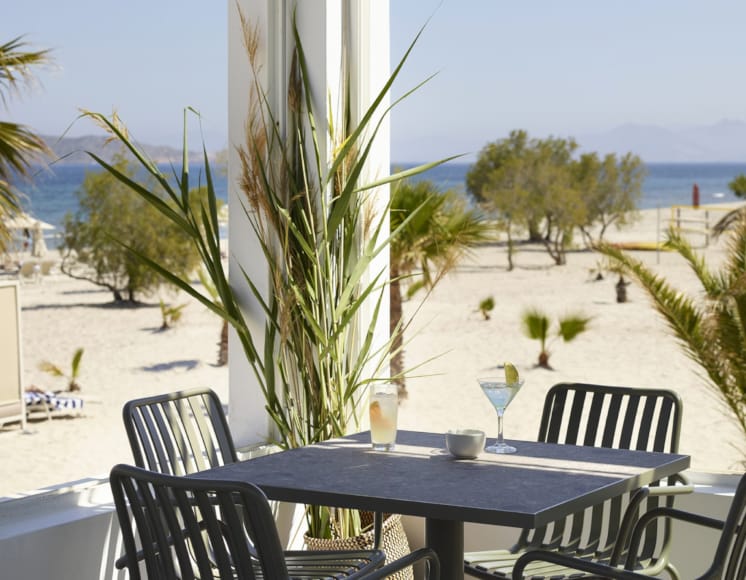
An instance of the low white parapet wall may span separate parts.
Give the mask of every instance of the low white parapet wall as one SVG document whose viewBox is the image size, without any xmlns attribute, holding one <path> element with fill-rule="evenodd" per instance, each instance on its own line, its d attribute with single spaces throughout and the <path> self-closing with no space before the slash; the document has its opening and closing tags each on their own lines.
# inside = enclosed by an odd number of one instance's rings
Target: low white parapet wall
<svg viewBox="0 0 746 580">
<path fill-rule="evenodd" d="M 115 570 L 114 562 L 121 553 L 120 537 L 108 482 L 105 478 L 87 480 L 59 486 L 22 497 L 0 499 L 0 577 L 9 580 L 118 580 L 127 576 Z M 688 474 L 696 486 L 694 494 L 676 497 L 677 507 L 718 518 L 725 518 L 739 477 L 702 474 Z M 719 532 L 680 524 L 674 526 L 674 544 L 671 559 L 685 577 L 695 577 L 705 569 L 712 557 Z M 517 530 L 510 528 L 467 524 L 465 528 L 465 546 L 468 551 L 510 546 L 517 536 Z M 412 549 L 424 545 L 424 526 L 421 518 L 405 517 L 404 523 Z"/>
<path fill-rule="evenodd" d="M 115 570 L 114 563 L 120 552 L 121 547 L 118 542 L 120 536 L 108 480 L 102 478 L 84 480 L 34 492 L 23 497 L 4 498 L 0 500 L 0 577 L 9 580 L 104 580 L 125 578 L 126 574 Z"/>
</svg>

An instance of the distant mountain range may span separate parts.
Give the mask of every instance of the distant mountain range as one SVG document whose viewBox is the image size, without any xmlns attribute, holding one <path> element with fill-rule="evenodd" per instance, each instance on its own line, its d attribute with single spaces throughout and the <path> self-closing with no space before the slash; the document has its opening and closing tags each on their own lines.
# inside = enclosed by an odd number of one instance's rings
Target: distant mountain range
<svg viewBox="0 0 746 580">
<path fill-rule="evenodd" d="M 122 151 L 122 146 L 113 141 L 108 141 L 108 137 L 102 136 L 89 135 L 80 137 L 65 137 L 41 136 L 54 153 L 54 159 L 58 159 L 57 163 L 70 164 L 95 164 L 94 160 L 86 152 L 92 152 L 109 162 L 118 152 Z M 159 146 L 137 143 L 156 163 L 180 163 L 182 158 L 181 150 L 167 146 Z M 202 152 L 189 152 L 189 162 L 199 163 L 203 160 Z"/>
<path fill-rule="evenodd" d="M 746 162 L 746 122 L 735 120 L 723 120 L 715 124 L 672 128 L 652 125 L 628 124 L 620 126 L 605 132 L 577 135 L 576 139 L 583 151 L 595 151 L 601 154 L 612 153 L 622 154 L 629 152 L 636 154 L 646 162 Z"/>
<path fill-rule="evenodd" d="M 648 162 L 746 162 L 746 122 L 738 120 L 723 120 L 711 125 L 671 127 L 637 124 L 625 124 L 603 132 L 576 134 L 575 138 L 582 151 L 594 151 L 600 154 L 612 153 L 621 154 L 632 152 Z M 117 143 L 107 141 L 107 136 L 90 135 L 81 137 L 64 137 L 42 136 L 61 163 L 74 164 L 90 164 L 95 163 L 86 152 L 94 152 L 108 161 L 121 149 Z M 138 143 L 154 161 L 181 163 L 181 151 L 177 148 Z M 202 154 L 199 150 L 188 153 L 190 162 L 198 163 L 202 162 Z"/>
</svg>

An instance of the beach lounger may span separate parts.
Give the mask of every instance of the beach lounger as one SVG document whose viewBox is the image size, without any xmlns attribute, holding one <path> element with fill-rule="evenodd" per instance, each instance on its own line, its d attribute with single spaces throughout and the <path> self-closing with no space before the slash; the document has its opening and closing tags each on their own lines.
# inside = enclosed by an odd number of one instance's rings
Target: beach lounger
<svg viewBox="0 0 746 580">
<path fill-rule="evenodd" d="M 41 269 L 41 275 L 44 276 L 50 275 L 52 270 L 56 264 L 56 260 L 43 260 L 40 265 Z"/>
<path fill-rule="evenodd" d="M 27 261 L 22 263 L 19 272 L 19 278 L 24 283 L 33 282 L 38 284 L 41 280 L 41 267 L 38 262 L 32 261 Z"/>
<path fill-rule="evenodd" d="M 82 398 L 64 396 L 51 392 L 25 391 L 24 396 L 27 414 L 30 416 L 34 414 L 45 414 L 47 419 L 50 419 L 54 416 L 60 415 L 79 414 L 83 407 L 84 402 Z"/>
</svg>

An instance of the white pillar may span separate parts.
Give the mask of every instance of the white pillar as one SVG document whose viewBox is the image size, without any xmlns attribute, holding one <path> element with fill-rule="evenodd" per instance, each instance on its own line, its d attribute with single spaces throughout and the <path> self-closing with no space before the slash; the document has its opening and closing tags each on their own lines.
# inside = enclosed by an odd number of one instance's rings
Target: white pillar
<svg viewBox="0 0 746 580">
<path fill-rule="evenodd" d="M 260 81 L 268 95 L 278 121 L 284 128 L 288 73 L 292 51 L 292 19 L 294 10 L 307 60 L 321 151 L 329 151 L 326 113 L 331 102 L 336 122 L 339 118 L 344 80 L 350 82 L 353 122 L 357 121 L 383 86 L 389 74 L 389 12 L 387 0 L 362 0 L 351 2 L 340 0 L 238 0 L 242 12 L 259 30 L 261 59 L 264 64 Z M 235 0 L 228 0 L 229 84 L 229 190 L 230 222 L 229 226 L 230 280 L 250 320 L 256 321 L 256 337 L 261 337 L 261 313 L 255 304 L 243 277 L 242 268 L 263 292 L 267 291 L 267 271 L 263 256 L 244 212 L 239 184 L 240 164 L 236 150 L 245 141 L 244 126 L 247 116 L 251 74 L 242 40 L 242 32 Z M 230 424 L 238 446 L 263 441 L 271 429 L 264 407 L 263 396 L 236 338 L 232 335 L 230 346 Z M 385 121 L 372 154 L 368 179 L 388 174 L 390 130 Z M 379 341 L 388 340 L 388 294 L 375 331 Z M 381 188 L 375 194 L 381 208 L 387 202 L 389 188 Z M 384 252 L 375 265 L 375 272 L 388 267 L 388 254 Z M 342 59 L 347 53 L 349 78 L 343 76 Z"/>
</svg>

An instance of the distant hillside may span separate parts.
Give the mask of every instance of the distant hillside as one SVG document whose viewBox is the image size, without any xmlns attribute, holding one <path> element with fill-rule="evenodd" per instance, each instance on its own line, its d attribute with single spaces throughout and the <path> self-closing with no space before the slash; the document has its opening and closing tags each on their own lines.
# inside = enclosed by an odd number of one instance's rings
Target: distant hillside
<svg viewBox="0 0 746 580">
<path fill-rule="evenodd" d="M 582 150 L 621 154 L 632 152 L 648 162 L 746 162 L 746 122 L 735 120 L 723 120 L 715 124 L 683 127 L 667 127 L 650 125 L 632 124 L 623 125 L 605 132 L 575 136 Z"/>
<path fill-rule="evenodd" d="M 112 141 L 107 142 L 107 136 L 90 135 L 79 137 L 65 137 L 61 138 L 50 136 L 41 136 L 54 153 L 57 163 L 72 164 L 96 164 L 87 152 L 95 153 L 107 161 L 111 161 L 115 154 L 122 150 L 121 145 Z M 137 143 L 156 163 L 165 163 L 169 162 L 180 163 L 182 156 L 181 150 L 167 146 L 159 146 Z M 197 163 L 202 162 L 202 152 L 189 152 L 189 161 Z"/>
</svg>

